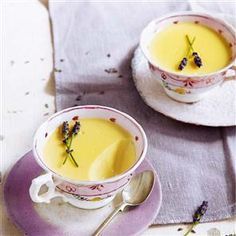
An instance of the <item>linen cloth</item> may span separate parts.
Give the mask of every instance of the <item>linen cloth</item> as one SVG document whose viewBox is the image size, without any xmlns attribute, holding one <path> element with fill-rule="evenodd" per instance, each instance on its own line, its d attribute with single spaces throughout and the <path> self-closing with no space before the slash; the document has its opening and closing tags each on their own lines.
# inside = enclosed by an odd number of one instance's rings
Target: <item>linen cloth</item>
<svg viewBox="0 0 236 236">
<path fill-rule="evenodd" d="M 143 127 L 146 132 L 149 143 L 147 157 L 153 164 L 160 178 L 162 185 L 163 197 L 162 208 L 153 224 L 161 224 L 187 222 L 192 221 L 192 216 L 197 207 L 206 199 L 209 203 L 209 209 L 201 221 L 213 221 L 232 217 L 236 213 L 235 196 L 235 168 L 236 152 L 235 148 L 236 140 L 235 135 L 236 131 L 235 127 L 215 128 L 185 124 L 166 117 L 145 105 L 138 93 L 132 81 L 130 63 L 134 50 L 138 44 L 141 31 L 149 21 L 168 13 L 190 10 L 205 11 L 214 15 L 218 14 L 232 21 L 235 11 L 235 3 L 202 3 L 182 1 L 170 2 L 111 2 L 69 1 L 61 2 L 51 1 L 49 6 L 54 39 L 55 67 L 56 93 L 56 105 L 59 110 L 75 105 L 92 104 L 104 105 L 116 108 L 133 116 Z M 234 107 L 231 112 L 236 112 Z"/>
</svg>

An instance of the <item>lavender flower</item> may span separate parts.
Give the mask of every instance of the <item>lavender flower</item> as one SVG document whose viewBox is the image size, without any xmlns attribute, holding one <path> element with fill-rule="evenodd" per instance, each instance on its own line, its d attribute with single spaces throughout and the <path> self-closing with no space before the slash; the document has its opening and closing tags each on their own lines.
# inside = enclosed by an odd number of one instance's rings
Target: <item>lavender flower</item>
<svg viewBox="0 0 236 236">
<path fill-rule="evenodd" d="M 183 235 L 186 236 L 187 236 L 200 221 L 202 217 L 206 212 L 208 207 L 208 203 L 207 201 L 203 201 L 200 207 L 198 207 L 198 209 L 196 211 L 193 216 L 193 222 L 191 226 L 188 231 Z"/>
<path fill-rule="evenodd" d="M 179 70 L 183 70 L 184 68 L 187 64 L 187 59 L 185 56 L 181 61 L 181 62 L 178 67 Z"/>
<path fill-rule="evenodd" d="M 64 121 L 62 127 L 63 142 L 63 143 L 67 143 L 69 138 L 69 125 L 68 121 Z"/>
<path fill-rule="evenodd" d="M 80 129 L 80 122 L 78 121 L 76 121 L 72 129 L 72 135 L 77 135 Z"/>
<path fill-rule="evenodd" d="M 194 57 L 194 63 L 200 68 L 202 65 L 202 61 L 200 57 L 197 52 L 193 52 L 192 54 Z"/>
<path fill-rule="evenodd" d="M 205 213 L 206 212 L 208 207 L 208 203 L 207 201 L 203 201 L 201 205 L 197 210 L 193 216 L 193 223 L 199 223 L 201 219 L 201 218 Z"/>
</svg>

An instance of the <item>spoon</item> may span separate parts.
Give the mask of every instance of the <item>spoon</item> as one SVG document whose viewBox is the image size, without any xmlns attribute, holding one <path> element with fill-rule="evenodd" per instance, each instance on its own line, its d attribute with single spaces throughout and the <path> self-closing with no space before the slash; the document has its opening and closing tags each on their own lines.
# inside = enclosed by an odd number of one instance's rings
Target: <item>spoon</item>
<svg viewBox="0 0 236 236">
<path fill-rule="evenodd" d="M 124 189 L 122 192 L 122 201 L 121 203 L 108 217 L 98 228 L 93 235 L 96 236 L 100 235 L 103 230 L 120 211 L 124 211 L 124 209 L 128 206 L 137 206 L 143 203 L 149 196 L 151 192 L 154 185 L 154 173 L 151 171 L 144 171 L 134 176 L 129 183 Z"/>
</svg>

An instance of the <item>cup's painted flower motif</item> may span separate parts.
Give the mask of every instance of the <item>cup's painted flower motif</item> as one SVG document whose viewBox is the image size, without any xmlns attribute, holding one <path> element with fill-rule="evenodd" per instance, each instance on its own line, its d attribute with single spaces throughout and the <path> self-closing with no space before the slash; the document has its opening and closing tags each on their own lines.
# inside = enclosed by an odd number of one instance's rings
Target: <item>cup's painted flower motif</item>
<svg viewBox="0 0 236 236">
<path fill-rule="evenodd" d="M 161 76 L 164 81 L 165 79 L 166 81 L 167 77 L 165 73 L 161 73 Z"/>
<path fill-rule="evenodd" d="M 77 199 L 79 200 L 86 201 L 91 201 L 89 199 L 81 196 L 77 194 L 73 194 L 72 196 Z"/>
<path fill-rule="evenodd" d="M 183 95 L 187 93 L 185 92 L 187 92 L 185 88 L 178 87 L 180 88 L 175 88 L 177 89 L 173 90 L 179 94 Z"/>
<path fill-rule="evenodd" d="M 174 88 L 170 87 L 170 85 L 165 81 L 161 81 L 163 82 L 163 86 L 167 89 L 171 91 L 175 92 L 182 95 L 189 94 L 191 94 L 191 91 L 186 88 L 182 87 L 176 87 L 178 88 L 172 87 Z"/>
<path fill-rule="evenodd" d="M 171 89 L 166 81 L 162 81 L 163 86 L 168 89 L 171 90 Z"/>
<path fill-rule="evenodd" d="M 76 191 L 76 188 L 72 186 L 67 185 L 66 188 L 66 190 L 70 193 L 72 193 Z"/>
<path fill-rule="evenodd" d="M 194 85 L 195 84 L 199 82 L 193 79 L 189 78 L 185 80 L 184 79 L 183 83 L 185 87 L 193 87 Z"/>
<path fill-rule="evenodd" d="M 104 186 L 100 184 L 98 185 L 94 185 L 89 187 L 90 189 L 95 190 L 101 191 L 102 189 L 103 187 L 104 189 Z"/>
<path fill-rule="evenodd" d="M 90 199 L 90 201 L 99 201 L 103 199 L 104 198 L 99 197 L 95 197 L 95 198 Z"/>
<path fill-rule="evenodd" d="M 93 198 L 85 197 L 81 196 L 77 194 L 72 194 L 73 197 L 79 200 L 84 201 L 88 201 L 92 202 L 90 201 L 94 202 L 103 200 L 107 198 L 112 197 L 112 195 L 108 195 L 100 197 L 91 197 Z"/>
</svg>

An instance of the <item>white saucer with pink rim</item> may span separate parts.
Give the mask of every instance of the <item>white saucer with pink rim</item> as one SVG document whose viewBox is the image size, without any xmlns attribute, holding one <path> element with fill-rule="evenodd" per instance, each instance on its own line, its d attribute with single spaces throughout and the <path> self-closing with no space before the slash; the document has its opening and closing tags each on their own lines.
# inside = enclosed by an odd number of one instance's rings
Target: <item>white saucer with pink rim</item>
<svg viewBox="0 0 236 236">
<path fill-rule="evenodd" d="M 236 97 L 235 93 L 236 89 L 236 81 L 234 80 L 228 81 L 224 83 L 217 88 L 217 92 L 215 91 L 200 101 L 192 104 L 178 102 L 167 96 L 163 88 L 156 78 L 153 77 L 148 65 L 148 61 L 143 54 L 140 48 L 137 48 L 132 59 L 132 72 L 135 85 L 140 95 L 147 104 L 155 110 L 167 116 L 179 121 L 192 124 L 216 127 L 235 126 L 236 124 L 236 113 L 235 109 L 236 105 Z"/>
</svg>

